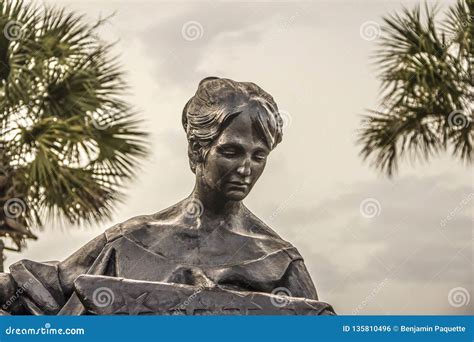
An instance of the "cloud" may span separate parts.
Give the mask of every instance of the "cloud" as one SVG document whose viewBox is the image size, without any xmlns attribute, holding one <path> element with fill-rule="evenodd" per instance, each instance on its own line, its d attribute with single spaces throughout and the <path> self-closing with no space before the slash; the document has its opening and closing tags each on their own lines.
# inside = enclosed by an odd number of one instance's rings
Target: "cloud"
<svg viewBox="0 0 474 342">
<path fill-rule="evenodd" d="M 300 4 L 252 3 L 241 3 L 209 2 L 189 5 L 172 17 L 168 17 L 157 21 L 155 25 L 145 31 L 140 38 L 143 42 L 150 42 L 145 51 L 155 59 L 157 66 L 156 72 L 160 75 L 159 79 L 171 86 L 178 85 L 195 80 L 197 74 L 201 77 L 210 76 L 199 71 L 199 64 L 204 60 L 212 57 L 209 49 L 211 45 L 216 44 L 221 48 L 231 49 L 242 43 L 250 47 L 262 41 L 265 35 L 276 34 L 291 25 L 302 12 Z M 239 54 L 238 50 L 233 52 Z"/>
<path fill-rule="evenodd" d="M 345 313 L 350 313 L 359 298 L 360 302 L 381 282 L 387 279 L 380 291 L 386 294 L 374 296 L 364 309 L 380 312 L 380 308 L 391 308 L 390 302 L 402 292 L 408 310 L 423 313 L 431 305 L 447 295 L 446 289 L 461 286 L 469 289 L 473 288 L 472 271 L 472 238 L 474 194 L 469 177 L 461 178 L 445 174 L 431 177 L 408 176 L 392 181 L 382 179 L 356 183 L 348 188 L 343 188 L 327 200 L 317 203 L 304 203 L 296 196 L 292 204 L 278 214 L 273 221 L 277 227 L 292 227 L 284 230 L 286 239 L 294 243 L 300 250 L 323 298 L 336 306 Z M 367 197 L 379 202 L 378 213 L 372 219 L 362 215 L 360 205 Z M 447 312 L 453 309 L 446 301 L 438 309 Z M 350 294 L 351 303 L 346 298 Z"/>
</svg>

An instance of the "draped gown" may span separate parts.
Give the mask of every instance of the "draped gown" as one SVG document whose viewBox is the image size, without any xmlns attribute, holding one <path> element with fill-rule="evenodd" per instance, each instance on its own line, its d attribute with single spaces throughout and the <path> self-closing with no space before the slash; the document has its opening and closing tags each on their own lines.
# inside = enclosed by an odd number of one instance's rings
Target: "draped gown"
<svg viewBox="0 0 474 342">
<path fill-rule="evenodd" d="M 64 261 L 42 262 L 22 260 L 10 266 L 10 273 L 0 273 L 0 306 L 3 314 L 32 314 L 36 315 L 83 314 L 85 309 L 75 294 L 74 281 L 81 274 L 103 275 L 138 280 L 206 286 L 218 286 L 224 289 L 270 293 L 276 288 L 286 288 L 291 296 L 318 300 L 317 293 L 303 260 L 296 248 L 282 239 L 262 222 L 253 220 L 247 223 L 252 225 L 244 233 L 223 228 L 213 230 L 204 234 L 198 230 L 181 227 L 157 214 L 136 217 L 111 227 L 78 250 Z M 332 314 L 332 308 L 328 305 L 326 314 Z"/>
</svg>

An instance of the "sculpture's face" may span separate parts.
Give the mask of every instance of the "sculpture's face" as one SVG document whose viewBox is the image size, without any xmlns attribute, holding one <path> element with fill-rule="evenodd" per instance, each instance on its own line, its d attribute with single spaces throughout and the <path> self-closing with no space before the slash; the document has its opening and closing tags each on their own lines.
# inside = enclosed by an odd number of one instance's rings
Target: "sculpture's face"
<svg viewBox="0 0 474 342">
<path fill-rule="evenodd" d="M 221 196 L 229 200 L 238 201 L 243 200 L 248 194 L 264 170 L 266 163 L 266 159 L 270 151 L 263 138 L 256 129 L 253 124 L 248 111 L 253 109 L 248 106 L 241 113 L 234 117 L 216 140 L 212 144 L 204 162 L 200 166 L 200 173 L 209 190 L 216 192 Z"/>
</svg>

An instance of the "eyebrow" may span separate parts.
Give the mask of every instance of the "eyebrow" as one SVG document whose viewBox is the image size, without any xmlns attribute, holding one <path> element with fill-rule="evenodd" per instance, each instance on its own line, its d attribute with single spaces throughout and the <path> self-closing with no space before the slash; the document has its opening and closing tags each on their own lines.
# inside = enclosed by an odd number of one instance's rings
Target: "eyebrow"
<svg viewBox="0 0 474 342">
<path fill-rule="evenodd" d="M 218 144 L 218 146 L 216 147 L 221 148 L 236 147 L 240 148 L 243 146 L 240 144 L 232 142 L 227 142 L 229 143 Z"/>
<path fill-rule="evenodd" d="M 257 147 L 256 150 L 256 152 L 263 152 L 267 154 L 271 153 L 269 152 L 271 151 L 267 148 Z"/>
<path fill-rule="evenodd" d="M 220 149 L 233 148 L 240 149 L 244 149 L 242 145 L 237 143 L 229 142 L 227 143 L 221 144 L 216 147 Z M 267 149 L 269 148 L 263 147 L 257 147 L 254 152 L 262 152 L 266 154 L 269 154 L 270 152 L 271 151 Z"/>
</svg>

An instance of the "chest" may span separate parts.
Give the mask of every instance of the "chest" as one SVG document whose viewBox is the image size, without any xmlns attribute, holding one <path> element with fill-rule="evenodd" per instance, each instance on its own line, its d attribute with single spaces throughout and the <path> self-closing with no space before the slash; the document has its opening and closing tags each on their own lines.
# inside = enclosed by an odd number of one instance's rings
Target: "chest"
<svg viewBox="0 0 474 342">
<path fill-rule="evenodd" d="M 116 276 L 130 279 L 166 282 L 208 286 L 213 284 L 234 289 L 264 291 L 271 290 L 282 278 L 291 260 L 285 250 L 268 253 L 255 247 L 253 253 L 242 254 L 241 250 L 246 251 L 245 246 L 235 246 L 235 250 L 229 247 L 223 248 L 217 244 L 206 244 L 199 246 L 188 245 L 187 248 L 180 248 L 180 253 L 164 253 L 162 249 L 155 248 L 151 249 L 127 239 L 120 239 L 110 247 L 115 249 L 115 268 Z"/>
</svg>

